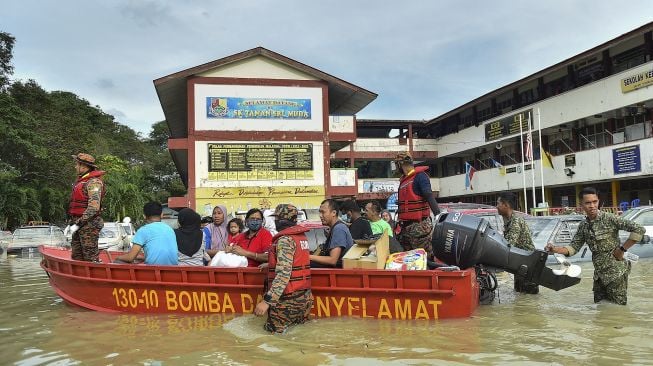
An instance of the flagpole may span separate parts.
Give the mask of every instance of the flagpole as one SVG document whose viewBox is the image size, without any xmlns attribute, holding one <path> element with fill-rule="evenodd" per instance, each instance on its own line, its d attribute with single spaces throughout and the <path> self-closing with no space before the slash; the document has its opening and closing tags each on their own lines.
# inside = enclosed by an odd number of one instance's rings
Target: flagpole
<svg viewBox="0 0 653 366">
<path fill-rule="evenodd" d="M 545 195 L 545 191 L 543 171 L 543 166 L 544 158 L 548 158 L 544 149 L 543 148 L 542 142 L 541 125 L 541 119 L 540 110 L 541 109 L 537 108 L 538 120 L 539 143 L 540 149 L 540 154 L 541 156 L 540 163 L 541 186 L 542 202 L 544 203 L 546 202 Z M 548 207 L 548 202 L 547 205 Z"/>
<path fill-rule="evenodd" d="M 535 180 L 535 171 L 534 173 L 535 166 L 533 150 L 534 144 L 532 140 L 532 132 L 534 123 L 532 123 L 532 118 L 531 113 L 529 110 L 528 117 L 528 122 L 529 134 L 531 135 L 531 139 L 530 152 L 531 159 L 530 163 L 531 163 L 532 186 L 532 190 L 533 208 L 537 207 L 536 197 Z"/>
<path fill-rule="evenodd" d="M 526 185 L 524 158 L 523 130 L 522 123 L 523 119 L 522 117 L 522 113 L 520 113 L 519 116 L 520 133 L 521 149 L 521 165 L 523 186 L 524 204 L 524 212 L 528 214 L 528 203 Z"/>
</svg>

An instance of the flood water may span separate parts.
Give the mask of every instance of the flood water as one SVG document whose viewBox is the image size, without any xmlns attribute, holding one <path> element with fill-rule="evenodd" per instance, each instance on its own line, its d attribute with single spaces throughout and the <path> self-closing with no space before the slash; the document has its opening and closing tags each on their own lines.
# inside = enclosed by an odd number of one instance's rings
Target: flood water
<svg viewBox="0 0 653 366">
<path fill-rule="evenodd" d="M 559 292 L 541 288 L 540 295 L 514 294 L 510 274 L 500 274 L 499 298 L 491 305 L 481 306 L 470 319 L 427 321 L 364 320 L 355 318 L 319 319 L 293 329 L 283 336 L 271 336 L 262 330 L 264 319 L 250 315 L 236 316 L 214 315 L 197 316 L 177 315 L 117 315 L 92 312 L 65 304 L 49 287 L 45 273 L 39 266 L 39 258 L 6 257 L 3 253 L 0 264 L 0 365 L 68 365 L 77 364 L 110 365 L 305 365 L 463 365 L 467 364 L 488 365 L 614 365 L 653 364 L 653 300 L 650 289 L 653 285 L 653 259 L 643 259 L 636 263 L 630 276 L 629 305 L 593 304 L 591 290 L 592 265 L 584 262 L 581 284 Z"/>
</svg>

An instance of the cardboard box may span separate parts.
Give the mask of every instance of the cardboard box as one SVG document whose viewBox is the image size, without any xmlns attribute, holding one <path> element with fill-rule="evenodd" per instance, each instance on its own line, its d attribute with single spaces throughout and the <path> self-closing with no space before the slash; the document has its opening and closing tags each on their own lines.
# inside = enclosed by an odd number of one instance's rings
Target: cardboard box
<svg viewBox="0 0 653 366">
<path fill-rule="evenodd" d="M 354 269 L 358 268 L 363 269 L 385 269 L 385 263 L 389 254 L 389 240 L 388 233 L 386 232 L 374 243 L 377 253 L 376 257 L 364 256 L 371 244 L 354 244 L 346 253 L 343 258 L 343 268 L 348 269 Z"/>
</svg>

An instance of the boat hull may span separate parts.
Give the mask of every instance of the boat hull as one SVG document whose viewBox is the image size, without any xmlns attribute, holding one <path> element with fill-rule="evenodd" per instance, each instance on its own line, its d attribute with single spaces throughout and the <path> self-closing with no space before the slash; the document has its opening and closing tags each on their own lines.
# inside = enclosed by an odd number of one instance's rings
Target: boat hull
<svg viewBox="0 0 653 366">
<path fill-rule="evenodd" d="M 250 314 L 262 298 L 266 273 L 254 268 L 229 268 L 178 266 L 155 266 L 139 264 L 101 264 L 70 260 L 70 250 L 40 247 L 43 257 L 42 266 L 48 275 L 51 286 L 66 302 L 88 309 L 103 312 L 217 314 Z M 380 319 L 436 319 L 470 317 L 478 305 L 478 287 L 474 270 L 444 272 L 440 270 L 418 271 L 355 270 L 335 269 L 315 269 L 311 271 L 312 281 L 312 292 L 315 298 L 312 314 L 317 317 L 334 317 L 345 316 Z M 110 262 L 108 252 L 102 252 L 101 258 L 105 263 Z"/>
</svg>

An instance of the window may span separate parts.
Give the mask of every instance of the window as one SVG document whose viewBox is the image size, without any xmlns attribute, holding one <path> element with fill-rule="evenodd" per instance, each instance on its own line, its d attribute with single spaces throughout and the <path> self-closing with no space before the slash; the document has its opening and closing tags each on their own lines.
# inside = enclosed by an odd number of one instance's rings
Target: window
<svg viewBox="0 0 653 366">
<path fill-rule="evenodd" d="M 647 226 L 653 226 L 653 210 L 649 211 L 644 212 L 633 220 L 640 225 Z"/>
</svg>

